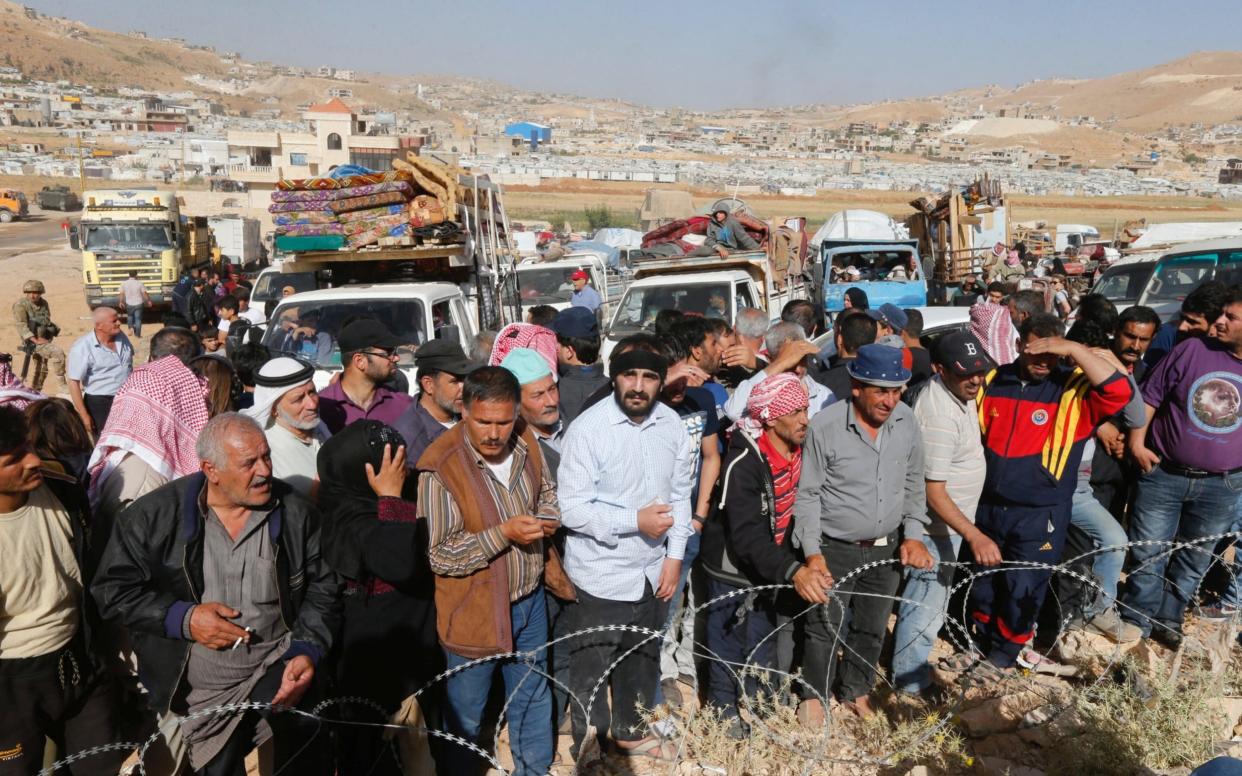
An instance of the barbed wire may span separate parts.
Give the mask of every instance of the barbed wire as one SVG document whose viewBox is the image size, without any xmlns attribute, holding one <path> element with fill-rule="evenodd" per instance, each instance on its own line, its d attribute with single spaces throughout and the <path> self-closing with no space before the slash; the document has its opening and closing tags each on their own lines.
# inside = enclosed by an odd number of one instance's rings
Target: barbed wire
<svg viewBox="0 0 1242 776">
<path fill-rule="evenodd" d="M 516 660 L 528 669 L 504 699 L 489 750 L 450 732 L 427 726 L 391 723 L 393 711 L 370 698 L 350 696 L 326 699 L 307 709 L 251 701 L 231 703 L 203 709 L 176 719 L 177 726 L 206 717 L 268 711 L 292 714 L 316 722 L 316 731 L 303 750 L 324 730 L 348 726 L 405 734 L 422 734 L 468 750 L 496 771 L 507 773 L 500 760 L 501 740 L 510 707 L 524 682 L 541 678 L 562 689 L 589 725 L 595 704 L 605 702 L 610 679 L 619 666 L 654 642 L 677 644 L 677 637 L 669 631 L 619 623 L 583 628 L 552 638 L 534 649 L 513 651 L 475 659 L 442 671 L 412 694 L 416 701 L 457 675 L 476 667 Z M 923 600 L 850 589 L 851 582 L 874 570 L 902 564 L 896 557 L 864 563 L 834 581 L 826 604 L 807 604 L 763 637 L 741 663 L 724 659 L 706 646 L 703 638 L 696 638 L 690 651 L 695 661 L 721 666 L 737 687 L 739 709 L 747 711 L 752 735 L 739 742 L 749 752 L 754 749 L 753 732 L 790 752 L 805 763 L 800 773 L 806 776 L 828 765 L 851 765 L 871 768 L 894 765 L 901 752 L 867 753 L 832 714 L 826 713 L 814 733 L 814 749 L 773 726 L 761 713 L 763 704 L 747 690 L 746 675 L 764 676 L 764 687 L 795 686 L 803 700 L 817 699 L 827 711 L 831 706 L 831 693 L 811 685 L 802 675 L 754 662 L 765 642 L 823 607 L 840 607 L 842 616 L 852 597 L 875 598 L 931 609 Z M 1056 564 L 1033 561 L 1005 561 L 989 568 L 953 560 L 936 561 L 934 570 L 952 569 L 962 577 L 948 586 L 943 607 L 933 610 L 944 617 L 936 632 L 946 634 L 955 651 L 969 655 L 975 665 L 987 660 L 970 635 L 966 608 L 973 586 L 998 574 L 1034 570 L 1050 572 L 1049 593 L 1056 597 L 1055 577 L 1066 576 L 1097 597 L 1103 590 L 1095 576 L 1075 569 L 1100 554 L 1142 547 L 1162 549 L 1127 571 L 1130 576 L 1161 567 L 1178 552 L 1198 553 L 1222 564 L 1231 584 L 1237 582 L 1231 563 L 1215 551 L 1220 542 L 1242 538 L 1242 532 L 1229 531 L 1185 541 L 1148 539 L 1094 548 Z M 643 638 L 609 663 L 592 684 L 584 701 L 560 678 L 537 664 L 558 645 L 604 633 L 629 633 Z M 65 756 L 39 773 L 49 776 L 82 760 L 111 752 L 130 751 L 137 757 L 122 773 L 146 776 L 145 755 L 165 734 L 159 728 L 143 741 L 110 743 Z M 909 751 L 948 731 L 967 700 L 969 669 L 960 673 L 936 720 L 902 748 Z M 1072 701 L 1029 679 L 1039 672 L 1037 665 L 1033 671 L 1003 673 L 993 690 L 1022 682 L 1025 691 L 1040 692 L 1050 705 L 1039 724 L 1049 725 L 1072 706 Z M 786 593 L 794 588 L 786 583 L 737 588 L 686 609 L 685 619 L 692 622 L 707 610 L 739 598 Z M 673 774 L 689 750 L 696 720 L 707 706 L 689 703 L 679 724 L 663 727 L 681 732 L 671 742 L 678 751 L 667 772 Z M 1083 614 L 1056 602 L 1065 613 L 1049 646 L 1037 655 L 1046 660 L 1059 650 L 1075 617 Z M 1089 687 L 1108 680 L 1126 653 L 1118 642 L 1091 680 L 1079 684 Z M 331 708 L 352 706 L 368 709 L 382 721 L 346 719 L 328 713 Z M 842 617 L 828 647 L 830 655 L 839 650 L 863 659 L 845 640 L 847 628 Z M 1156 628 L 1172 628 L 1115 598 L 1111 604 Z M 1188 604 L 1194 602 L 1206 573 L 1192 590 L 1183 590 L 1165 576 L 1164 581 Z M 583 745 L 572 768 L 576 774 L 589 765 L 590 747 Z M 895 691 L 893 680 L 881 670 L 876 674 L 880 685 Z M 949 616 L 949 603 L 961 597 L 961 618 Z M 1235 612 L 1230 618 L 1235 631 L 1242 616 Z M 395 737 L 383 747 L 396 755 Z M 743 604 L 739 617 L 754 613 Z M 588 726 L 586 741 L 596 732 Z"/>
</svg>

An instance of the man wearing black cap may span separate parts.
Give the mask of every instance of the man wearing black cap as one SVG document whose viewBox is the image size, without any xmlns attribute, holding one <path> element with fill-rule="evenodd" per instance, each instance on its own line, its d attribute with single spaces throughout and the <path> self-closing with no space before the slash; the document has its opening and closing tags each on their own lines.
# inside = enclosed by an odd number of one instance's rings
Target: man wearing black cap
<svg viewBox="0 0 1242 776">
<path fill-rule="evenodd" d="M 451 428 L 460 420 L 462 408 L 462 394 L 464 377 L 480 365 L 468 359 L 459 344 L 451 340 L 438 339 L 422 344 L 415 356 L 419 392 L 415 400 L 392 425 L 407 441 L 407 459 L 411 466 L 418 461 L 425 449 L 443 433 Z"/>
<path fill-rule="evenodd" d="M 596 316 L 585 307 L 571 307 L 559 312 L 550 327 L 556 333 L 559 347 L 559 366 L 560 414 L 562 423 L 567 427 L 585 407 L 587 398 L 607 384 L 608 380 L 598 359 L 600 347 L 599 325 Z"/>
<path fill-rule="evenodd" d="M 803 467 L 794 508 L 794 545 L 800 549 L 809 567 L 832 588 L 835 579 L 849 579 L 836 591 L 844 595 L 813 610 L 807 618 L 803 673 L 809 687 L 798 710 L 799 720 L 811 727 L 824 724 L 823 700 L 834 692 L 850 710 L 862 717 L 872 713 L 869 695 L 874 685 L 893 597 L 900 582 L 900 568 L 891 562 L 899 558 L 903 565 L 926 569 L 934 565 L 922 540 L 927 521 L 922 437 L 912 410 L 899 399 L 910 376 L 897 349 L 877 344 L 863 345 L 848 367 L 852 382 L 849 398 L 828 406 L 812 418 L 803 454 Z M 845 625 L 845 609 L 851 614 Z"/>
<path fill-rule="evenodd" d="M 974 516 L 982 491 L 986 470 L 984 452 L 980 436 L 976 398 L 987 373 L 996 366 L 975 335 L 968 332 L 951 332 L 937 342 L 935 357 L 936 376 L 912 391 L 911 405 L 922 432 L 924 448 L 924 474 L 929 521 L 923 541 L 931 557 L 939 563 L 950 563 L 956 559 L 963 536 L 978 563 L 993 567 L 1002 560 L 998 546 L 974 525 Z M 955 568 L 951 565 L 939 565 L 932 569 L 908 568 L 894 635 L 893 674 L 895 687 L 900 692 L 928 697 L 933 688 L 927 661 L 944 619 L 947 596 Z"/>
<path fill-rule="evenodd" d="M 382 323 L 374 319 L 366 318 L 353 321 L 342 329 L 339 336 L 343 369 L 341 379 L 320 393 L 320 414 L 331 433 L 336 434 L 349 424 L 361 419 L 372 419 L 391 425 L 414 403 L 409 395 L 395 392 L 383 386 L 396 372 L 396 348 L 401 344 Z"/>
</svg>

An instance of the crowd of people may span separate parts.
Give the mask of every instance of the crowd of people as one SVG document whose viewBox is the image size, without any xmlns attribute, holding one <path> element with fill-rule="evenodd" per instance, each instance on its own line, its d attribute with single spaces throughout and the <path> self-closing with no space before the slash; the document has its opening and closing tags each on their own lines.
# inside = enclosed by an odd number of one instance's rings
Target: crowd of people
<svg viewBox="0 0 1242 776">
<path fill-rule="evenodd" d="M 655 705 L 683 706 L 692 687 L 740 740 L 750 734 L 755 692 L 791 673 L 799 678 L 776 697 L 811 727 L 833 712 L 872 715 L 880 681 L 914 704 L 944 702 L 929 661 L 949 611 L 968 613 L 942 669 L 977 685 L 1000 682 L 1020 668 L 1056 669 L 1035 641 L 1075 627 L 1121 642 L 1145 637 L 1176 648 L 1188 609 L 1201 602 L 1205 616 L 1233 616 L 1242 603 L 1237 584 L 1224 585 L 1215 601 L 1195 601 L 1212 554 L 1170 547 L 1242 528 L 1242 288 L 1207 282 L 1185 299 L 1179 321 L 1164 325 L 1152 310 L 1083 297 L 1067 332 L 1058 299 L 993 283 L 972 302 L 970 327 L 941 335 L 925 350 L 920 311 L 870 306 L 860 292 L 830 326 L 809 301 L 791 301 L 774 324 L 763 310 L 742 309 L 734 321 L 663 311 L 650 331 L 624 338 L 603 364 L 597 314 L 574 305 L 540 324 L 516 323 L 469 343 L 434 339 L 417 348 L 413 391 L 399 385 L 395 338 L 379 321 L 360 317 L 340 329 L 341 370 L 323 387 L 314 364 L 233 335 L 262 320 L 215 278 L 197 279 L 146 346 L 149 359 L 138 367 L 117 310 L 101 307 L 66 359 L 67 399 L 42 395 L 0 359 L 0 698 L 0 774 L 39 772 L 47 738 L 64 754 L 162 732 L 146 760 L 147 773 L 243 774 L 247 752 L 269 742 L 276 767 L 299 773 L 481 773 L 500 705 L 516 774 L 548 774 L 564 735 L 575 758 L 589 747 L 658 763 L 678 756 L 668 728 L 645 715 Z M 16 323 L 25 346 L 51 344 L 35 282 L 25 285 L 30 316 Z M 71 764 L 74 774 L 113 773 L 130 752 L 111 750 Z M 960 560 L 979 573 L 959 607 L 948 604 Z M 1053 577 L 1053 567 L 1093 549 L 1080 575 Z M 126 304 L 141 310 L 150 298 L 135 287 Z M 291 707 L 350 724 L 325 726 Z M 361 722 L 409 727 L 399 736 Z"/>
</svg>

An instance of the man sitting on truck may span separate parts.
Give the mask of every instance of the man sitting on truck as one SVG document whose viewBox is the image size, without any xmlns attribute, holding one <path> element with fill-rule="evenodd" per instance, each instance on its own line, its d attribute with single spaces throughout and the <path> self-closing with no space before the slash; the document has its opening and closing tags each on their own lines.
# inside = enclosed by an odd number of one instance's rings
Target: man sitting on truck
<svg viewBox="0 0 1242 776">
<path fill-rule="evenodd" d="M 731 250 L 756 250 L 760 245 L 749 235 L 739 221 L 724 208 L 717 208 L 712 214 L 711 220 L 708 225 L 704 245 L 688 255 L 695 256 L 711 256 L 714 252 L 722 258 L 727 258 Z"/>
</svg>

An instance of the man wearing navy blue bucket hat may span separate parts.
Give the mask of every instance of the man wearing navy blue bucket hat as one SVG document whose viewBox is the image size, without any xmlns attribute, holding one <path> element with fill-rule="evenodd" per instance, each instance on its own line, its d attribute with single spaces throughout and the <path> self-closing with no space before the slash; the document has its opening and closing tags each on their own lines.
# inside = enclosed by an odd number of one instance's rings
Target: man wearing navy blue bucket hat
<svg viewBox="0 0 1242 776">
<path fill-rule="evenodd" d="M 824 718 L 823 701 L 835 694 L 849 709 L 863 717 L 872 713 L 869 696 L 877 677 L 877 665 L 901 574 L 900 564 L 926 570 L 934 564 L 922 540 L 926 523 L 923 450 L 919 426 L 912 410 L 899 399 L 911 373 L 902 363 L 902 351 L 873 343 L 862 346 L 848 368 L 851 381 L 850 397 L 821 410 L 810 423 L 794 515 L 794 543 L 826 589 L 825 602 L 807 616 L 803 676 L 806 683 L 797 716 L 806 725 L 819 726 Z"/>
</svg>

